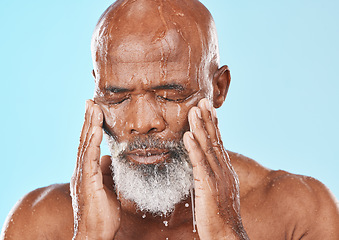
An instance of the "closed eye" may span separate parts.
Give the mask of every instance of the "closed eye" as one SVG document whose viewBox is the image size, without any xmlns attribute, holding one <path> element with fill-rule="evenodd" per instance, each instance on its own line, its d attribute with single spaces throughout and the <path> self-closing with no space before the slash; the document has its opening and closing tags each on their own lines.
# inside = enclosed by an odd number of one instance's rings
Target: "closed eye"
<svg viewBox="0 0 339 240">
<path fill-rule="evenodd" d="M 158 86 L 152 88 L 154 91 L 158 99 L 166 101 L 179 102 L 185 100 L 187 96 L 186 90 L 184 86 L 179 84 L 166 84 Z"/>
<path fill-rule="evenodd" d="M 156 94 L 157 98 L 161 100 L 171 101 L 174 102 L 178 102 L 182 101 L 186 99 L 186 97 L 182 98 L 177 97 L 173 96 L 169 96 L 166 94 L 162 95 Z"/>
<path fill-rule="evenodd" d="M 114 94 L 112 93 L 107 96 L 107 95 L 104 96 L 99 98 L 99 102 L 100 101 L 105 104 L 110 105 L 116 105 L 120 104 L 129 99 L 131 98 L 130 94 L 123 93 L 119 94 L 120 93 Z"/>
<path fill-rule="evenodd" d="M 107 101 L 109 105 L 117 105 L 122 103 L 130 98 L 131 97 L 127 96 L 122 98 L 116 99 L 110 99 Z"/>
</svg>

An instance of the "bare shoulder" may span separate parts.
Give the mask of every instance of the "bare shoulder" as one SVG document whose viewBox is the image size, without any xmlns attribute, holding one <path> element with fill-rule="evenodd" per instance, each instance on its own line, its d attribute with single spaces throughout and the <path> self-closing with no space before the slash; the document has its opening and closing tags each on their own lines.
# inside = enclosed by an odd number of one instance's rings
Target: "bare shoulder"
<svg viewBox="0 0 339 240">
<path fill-rule="evenodd" d="M 299 229 L 300 235 L 305 237 L 305 239 L 339 239 L 339 212 L 338 203 L 334 196 L 326 186 L 319 181 L 311 177 L 293 174 L 283 171 L 272 171 L 269 176 L 263 190 L 267 193 L 266 197 L 271 198 L 271 205 L 274 206 L 274 202 L 279 203 L 278 207 L 286 213 L 281 215 L 285 217 L 287 223 L 291 226 L 293 226 L 292 234 Z"/>
<path fill-rule="evenodd" d="M 296 237 L 308 239 L 339 239 L 339 211 L 338 202 L 328 188 L 319 181 L 311 177 L 293 174 L 285 171 L 275 171 L 265 168 L 251 159 L 232 153 L 229 156 L 238 159 L 234 160 L 237 172 L 237 168 L 239 172 L 240 187 L 247 189 L 243 194 L 243 203 L 245 209 L 253 215 L 255 215 L 255 219 L 250 216 L 247 217 L 251 223 L 249 225 L 261 218 L 263 223 L 266 219 L 272 228 L 275 225 L 284 225 L 285 236 Z M 249 170 L 253 168 L 254 174 Z"/>
<path fill-rule="evenodd" d="M 29 193 L 19 200 L 13 208 L 7 218 L 2 230 L 1 239 L 72 239 L 73 223 L 73 217 L 71 201 L 69 189 L 69 184 L 56 184 L 46 187 L 37 189 Z"/>
<path fill-rule="evenodd" d="M 245 197 L 246 195 L 256 189 L 267 178 L 271 171 L 270 169 L 264 167 L 257 162 L 252 159 L 245 156 L 244 155 L 229 151 L 227 151 L 231 161 L 232 166 L 233 166 L 239 178 L 240 186 L 240 192 L 241 198 Z"/>
</svg>

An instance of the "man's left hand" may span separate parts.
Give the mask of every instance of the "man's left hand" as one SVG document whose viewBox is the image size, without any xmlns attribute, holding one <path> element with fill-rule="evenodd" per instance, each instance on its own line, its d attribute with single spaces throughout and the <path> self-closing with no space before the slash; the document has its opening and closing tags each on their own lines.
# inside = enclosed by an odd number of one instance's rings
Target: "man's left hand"
<svg viewBox="0 0 339 240">
<path fill-rule="evenodd" d="M 190 127 L 190 131 L 184 134 L 184 142 L 190 158 L 193 167 L 193 171 L 195 188 L 195 212 L 198 232 L 200 239 L 249 239 L 242 225 L 240 213 L 239 180 L 230 162 L 229 156 L 223 146 L 220 133 L 218 127 L 216 112 L 207 99 L 202 99 L 197 106 L 191 109 L 188 116 Z"/>
</svg>

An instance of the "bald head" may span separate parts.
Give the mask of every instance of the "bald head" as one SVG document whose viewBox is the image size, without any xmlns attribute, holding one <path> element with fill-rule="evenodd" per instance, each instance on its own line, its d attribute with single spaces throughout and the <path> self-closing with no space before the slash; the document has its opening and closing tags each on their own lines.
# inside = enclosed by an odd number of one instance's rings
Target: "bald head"
<svg viewBox="0 0 339 240">
<path fill-rule="evenodd" d="M 198 0 L 118 0 L 107 9 L 100 18 L 93 35 L 92 42 L 92 54 L 95 73 L 98 78 L 103 74 L 109 74 L 109 65 L 113 62 L 159 62 L 162 69 L 162 77 L 166 77 L 166 67 L 168 63 L 175 61 L 179 58 L 183 58 L 187 63 L 187 74 L 190 75 L 194 66 L 196 74 L 210 78 L 217 69 L 219 60 L 217 36 L 215 26 L 210 13 Z"/>
</svg>

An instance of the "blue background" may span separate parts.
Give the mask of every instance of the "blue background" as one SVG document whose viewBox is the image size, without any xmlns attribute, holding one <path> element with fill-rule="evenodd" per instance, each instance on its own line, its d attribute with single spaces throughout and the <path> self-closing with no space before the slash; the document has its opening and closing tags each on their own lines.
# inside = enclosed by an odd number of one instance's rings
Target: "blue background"
<svg viewBox="0 0 339 240">
<path fill-rule="evenodd" d="M 228 64 L 231 70 L 232 81 L 227 101 L 218 112 L 224 143 L 227 148 L 253 158 L 263 165 L 273 169 L 282 169 L 295 173 L 313 176 L 327 185 L 338 198 L 339 194 L 338 164 L 339 130 L 339 87 L 338 70 L 339 60 L 338 1 L 324 0 L 245 1 L 203 0 L 213 14 L 218 29 L 222 64 Z M 31 190 L 51 184 L 68 182 L 73 172 L 86 99 L 91 98 L 93 94 L 94 82 L 91 75 L 92 65 L 90 51 L 91 34 L 101 13 L 110 5 L 111 1 L 68 0 L 50 1 L 24 1 L 0 0 L 0 29 L 1 111 L 0 128 L 1 132 L 0 205 L 0 225 L 4 222 L 6 216 L 17 200 Z"/>
</svg>

